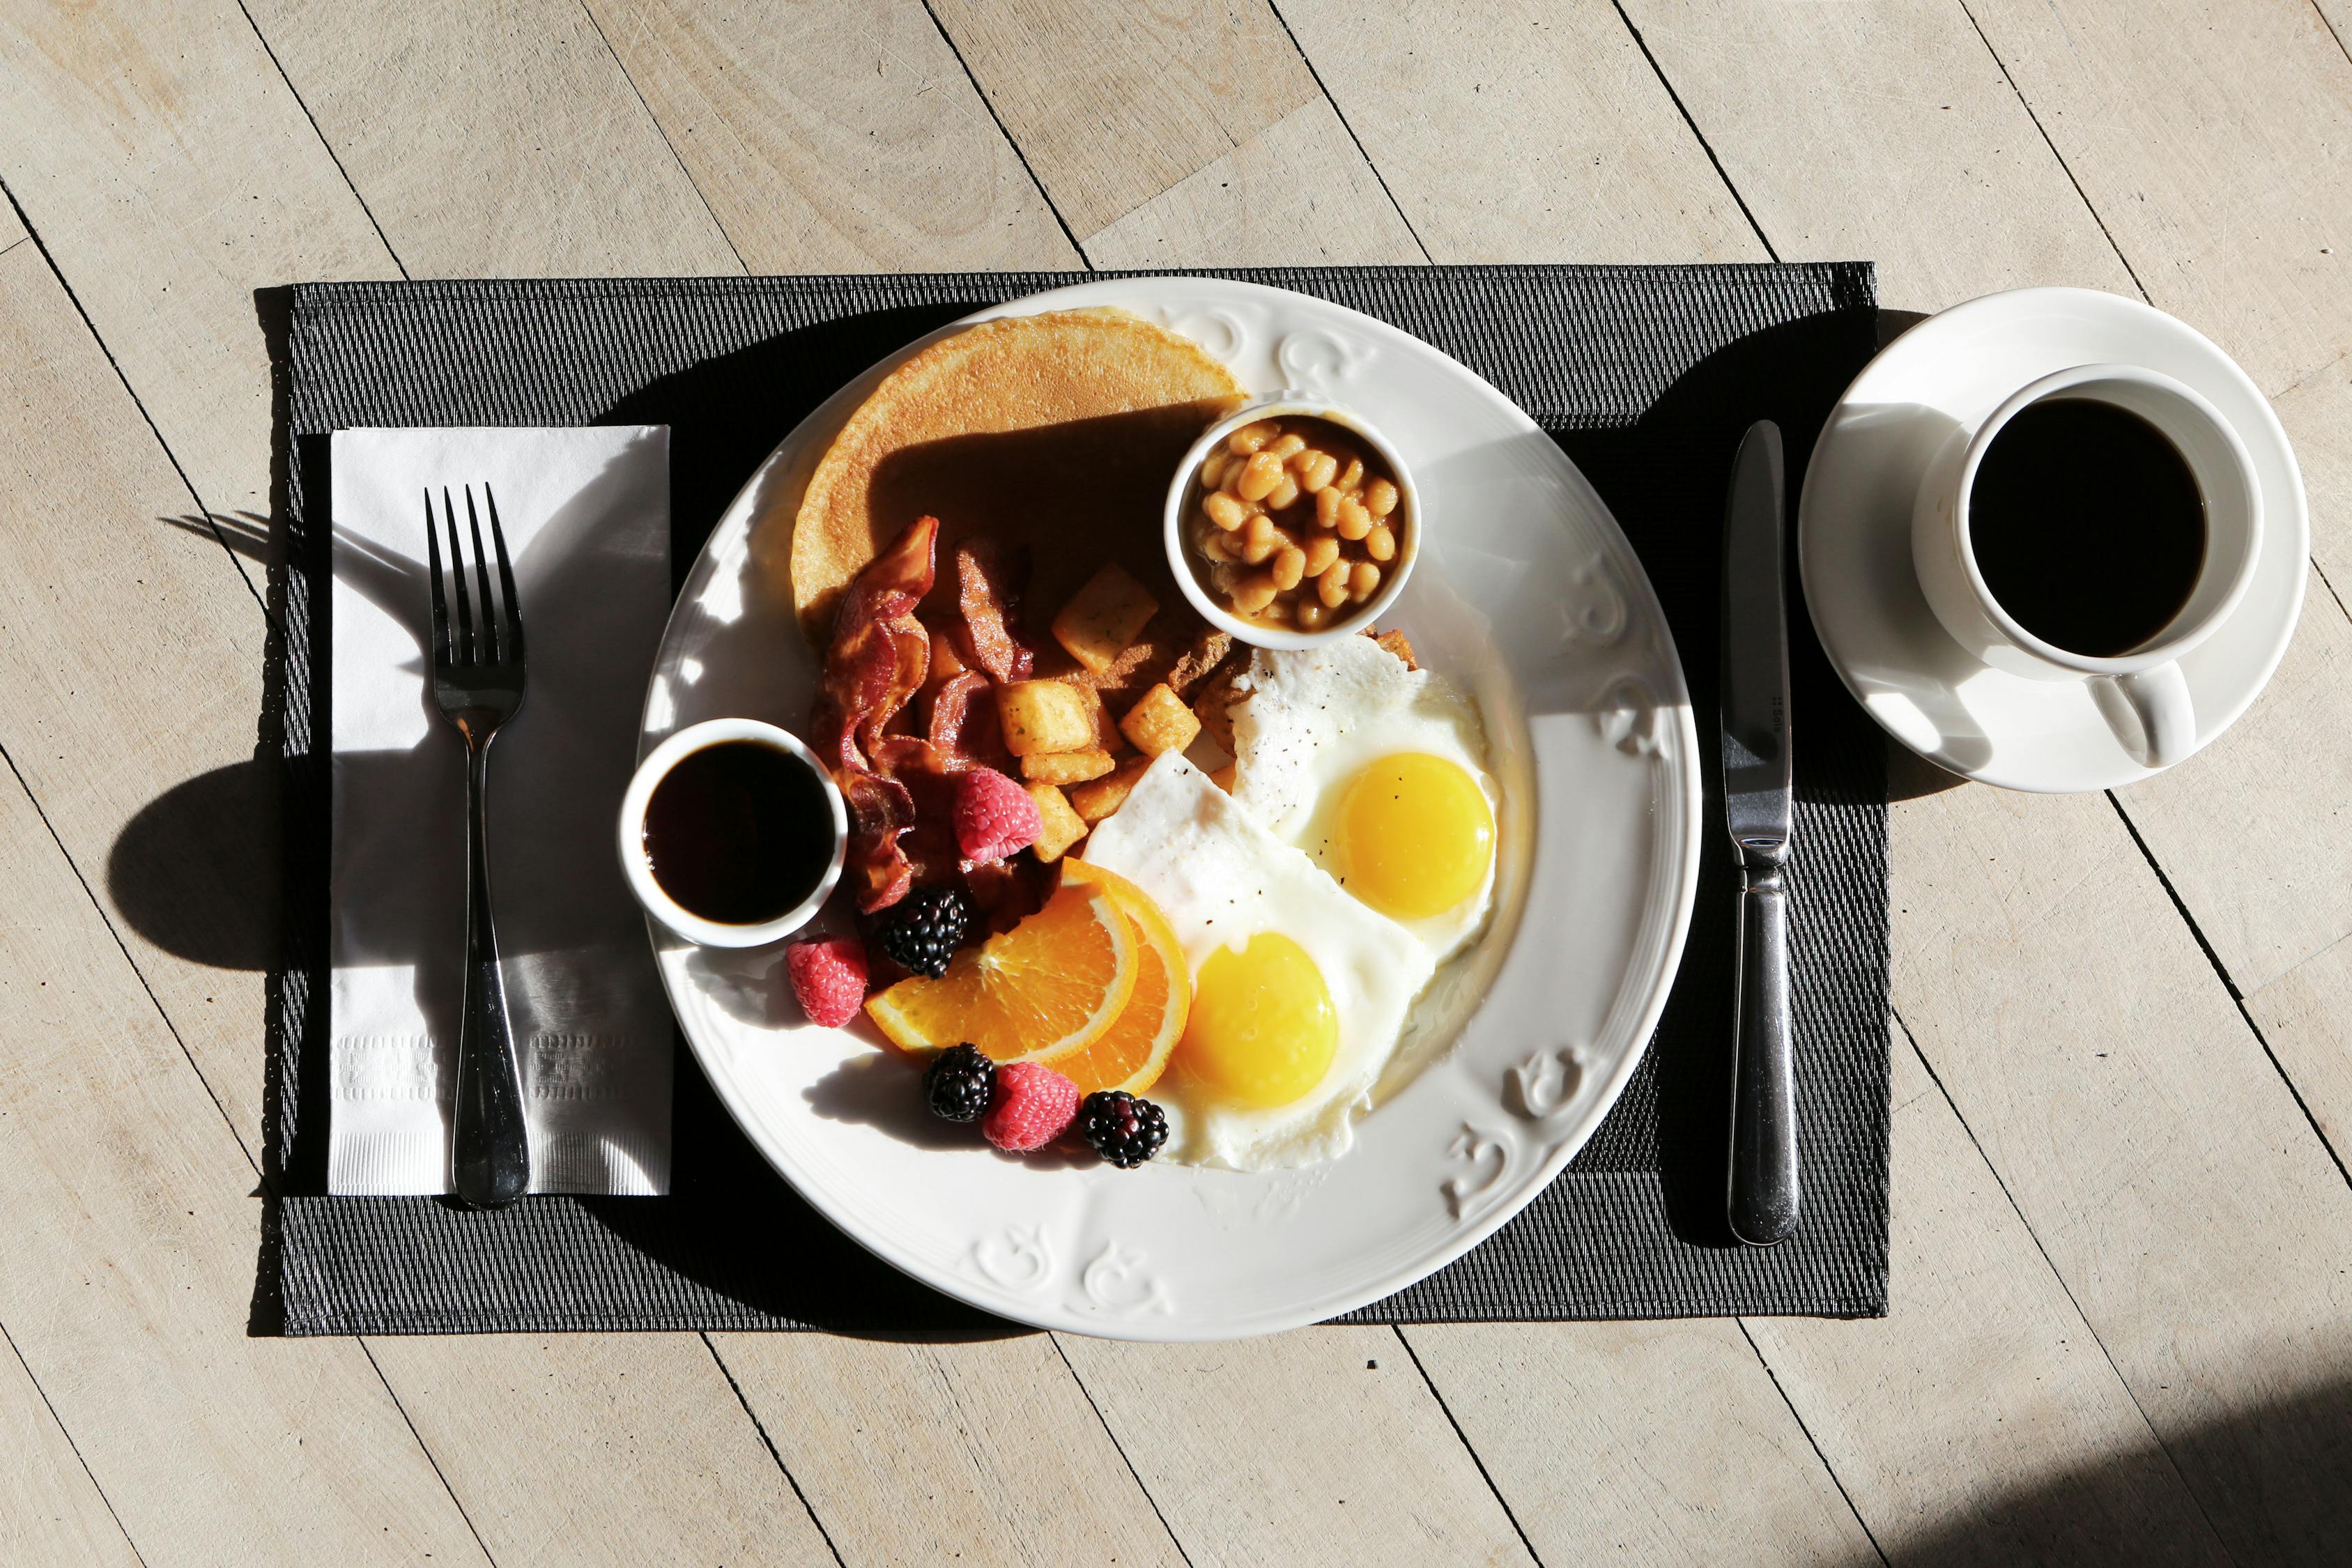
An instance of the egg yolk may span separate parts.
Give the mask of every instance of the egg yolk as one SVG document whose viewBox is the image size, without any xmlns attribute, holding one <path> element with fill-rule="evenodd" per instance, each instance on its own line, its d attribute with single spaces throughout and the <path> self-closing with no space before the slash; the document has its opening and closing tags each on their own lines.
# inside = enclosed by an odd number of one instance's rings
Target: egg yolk
<svg viewBox="0 0 2352 1568">
<path fill-rule="evenodd" d="M 1429 918 L 1452 909 L 1479 892 L 1493 858 L 1494 828 L 1492 810 L 1475 778 L 1455 763 L 1425 752 L 1388 755 L 1366 767 L 1344 790 L 1332 837 L 1347 889 L 1370 907 L 1401 921 Z"/>
<path fill-rule="evenodd" d="M 1290 1104 L 1314 1089 L 1329 1068 L 1338 1047 L 1338 1017 L 1327 984 L 1313 961 L 1294 940 L 1276 932 L 1260 932 L 1240 951 L 1222 947 L 1208 957 L 1195 974 L 1191 1009 L 1178 1057 L 1193 1078 L 1223 1100 L 1255 1110 Z"/>
</svg>

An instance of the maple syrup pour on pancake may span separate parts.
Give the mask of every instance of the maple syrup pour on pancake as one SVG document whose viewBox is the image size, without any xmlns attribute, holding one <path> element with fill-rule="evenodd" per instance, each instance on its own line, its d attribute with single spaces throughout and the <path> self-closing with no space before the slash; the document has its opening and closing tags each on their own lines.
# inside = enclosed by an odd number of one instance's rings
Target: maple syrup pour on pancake
<svg viewBox="0 0 2352 1568">
<path fill-rule="evenodd" d="M 704 921 L 752 926 L 779 918 L 803 901 L 821 883 L 832 858 L 834 825 L 827 795 L 813 769 L 796 755 L 754 741 L 728 741 L 693 751 L 672 766 L 655 787 L 646 806 L 641 839 L 655 880 L 676 903 Z"/>
<path fill-rule="evenodd" d="M 2060 647 L 2095 658 L 2123 655 L 2155 638 L 2185 608 L 2202 574 L 2208 543 L 2204 498 L 2186 460 L 2167 437 L 2136 413 L 2088 397 L 2061 397 L 2030 405 L 2016 414 L 1993 439 L 1980 461 L 1969 499 L 1969 545 L 1991 596 L 2026 630 Z"/>
</svg>

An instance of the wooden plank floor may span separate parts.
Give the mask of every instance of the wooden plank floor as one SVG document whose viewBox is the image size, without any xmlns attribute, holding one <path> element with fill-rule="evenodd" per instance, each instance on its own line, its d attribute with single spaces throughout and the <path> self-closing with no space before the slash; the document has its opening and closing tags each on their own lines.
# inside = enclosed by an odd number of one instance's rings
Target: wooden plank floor
<svg viewBox="0 0 2352 1568">
<path fill-rule="evenodd" d="M 1148 7 L 1059 0 L 0 0 L 0 1560 L 11 1563 L 2340 1563 L 2352 1532 L 2352 9 L 2340 0 L 1163 0 Z M 1053 1336 L 944 1345 L 740 1334 L 278 1342 L 245 1333 L 256 1240 L 272 813 L 259 744 L 263 567 L 231 549 L 268 526 L 271 388 L 254 290 L 303 279 L 1338 262 L 1671 261 L 1873 257 L 1887 307 L 1927 311 L 1994 288 L 2073 282 L 2142 296 L 2215 337 L 2276 401 L 2305 466 L 2315 541 L 2302 626 L 2265 700 L 2224 741 L 2164 778 L 2106 796 L 2006 796 L 1897 759 L 1893 1279 L 1889 1319 L 1317 1330 L 1223 1347 L 1142 1347 Z"/>
</svg>

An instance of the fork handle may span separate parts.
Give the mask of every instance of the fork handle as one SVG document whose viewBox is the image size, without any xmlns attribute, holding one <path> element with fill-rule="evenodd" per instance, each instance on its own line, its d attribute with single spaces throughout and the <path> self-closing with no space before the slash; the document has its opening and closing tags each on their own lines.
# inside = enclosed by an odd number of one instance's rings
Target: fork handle
<svg viewBox="0 0 2352 1568">
<path fill-rule="evenodd" d="M 487 763 L 491 733 L 467 740 L 467 952 L 457 1068 L 452 1152 L 453 1185 L 459 1200 L 475 1208 L 501 1208 L 513 1203 L 529 1186 L 530 1159 L 520 1084 L 491 910 L 487 847 Z"/>
</svg>

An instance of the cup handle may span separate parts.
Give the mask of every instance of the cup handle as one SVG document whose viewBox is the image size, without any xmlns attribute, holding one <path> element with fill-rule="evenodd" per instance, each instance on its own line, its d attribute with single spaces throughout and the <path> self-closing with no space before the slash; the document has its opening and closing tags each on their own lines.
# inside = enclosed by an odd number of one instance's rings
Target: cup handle
<svg viewBox="0 0 2352 1568">
<path fill-rule="evenodd" d="M 2116 677 L 2095 677 L 2093 683 L 2100 710 L 2119 742 L 2141 765 L 2153 769 L 2167 768 L 2192 752 L 2196 742 L 2195 716 L 2187 685 L 2177 660 L 2142 671 Z"/>
</svg>

